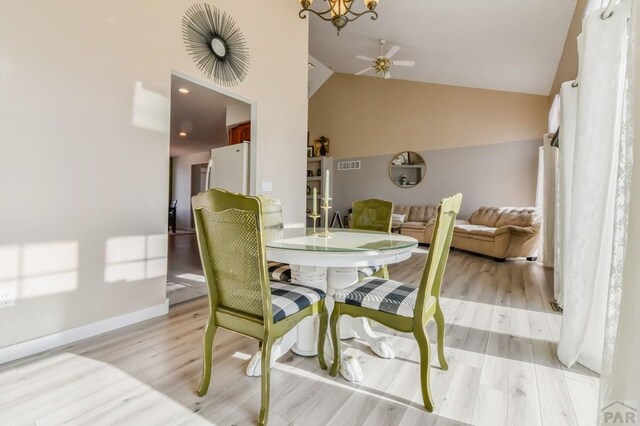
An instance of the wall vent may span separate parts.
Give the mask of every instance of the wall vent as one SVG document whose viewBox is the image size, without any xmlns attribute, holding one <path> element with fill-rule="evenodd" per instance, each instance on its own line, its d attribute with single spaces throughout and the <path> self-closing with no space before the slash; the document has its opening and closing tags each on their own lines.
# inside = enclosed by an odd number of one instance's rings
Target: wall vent
<svg viewBox="0 0 640 426">
<path fill-rule="evenodd" d="M 361 163 L 360 159 L 355 161 L 348 161 L 338 162 L 338 171 L 350 170 L 354 170 L 362 168 L 361 167 Z"/>
</svg>

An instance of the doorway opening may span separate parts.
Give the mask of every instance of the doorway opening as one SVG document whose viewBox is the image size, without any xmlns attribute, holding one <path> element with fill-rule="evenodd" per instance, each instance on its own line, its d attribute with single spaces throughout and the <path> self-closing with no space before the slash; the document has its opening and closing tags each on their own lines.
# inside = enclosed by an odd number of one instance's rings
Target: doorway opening
<svg viewBox="0 0 640 426">
<path fill-rule="evenodd" d="M 255 173 L 250 168 L 256 145 L 250 141 L 255 133 L 254 119 L 255 115 L 255 104 L 201 81 L 175 71 L 171 77 L 170 162 L 167 291 L 170 305 L 206 295 L 207 291 L 196 241 L 195 226 L 191 205 L 191 197 L 214 186 L 237 191 L 235 184 L 241 181 L 249 194 L 254 191 L 253 177 Z M 246 152 L 246 167 L 224 167 L 224 179 L 219 178 L 213 183 L 211 164 L 217 159 L 223 158 L 225 162 L 230 161 L 222 155 L 229 151 L 236 151 L 235 146 L 241 146 Z M 214 167 L 219 174 L 222 167 Z"/>
</svg>

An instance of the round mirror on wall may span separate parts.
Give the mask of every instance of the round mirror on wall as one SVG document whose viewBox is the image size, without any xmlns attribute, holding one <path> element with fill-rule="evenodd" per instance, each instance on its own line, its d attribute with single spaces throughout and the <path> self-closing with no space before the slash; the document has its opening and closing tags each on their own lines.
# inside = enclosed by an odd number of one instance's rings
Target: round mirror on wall
<svg viewBox="0 0 640 426">
<path fill-rule="evenodd" d="M 411 188 L 417 185 L 424 180 L 426 173 L 426 164 L 423 158 L 418 153 L 410 151 L 406 151 L 398 154 L 392 159 L 389 168 L 389 175 L 391 180 L 398 186 L 402 188 Z"/>
<path fill-rule="evenodd" d="M 226 58 L 227 54 L 227 48 L 226 43 L 219 37 L 215 37 L 215 35 L 211 41 L 211 49 L 215 55 L 219 58 L 223 59 Z"/>
</svg>

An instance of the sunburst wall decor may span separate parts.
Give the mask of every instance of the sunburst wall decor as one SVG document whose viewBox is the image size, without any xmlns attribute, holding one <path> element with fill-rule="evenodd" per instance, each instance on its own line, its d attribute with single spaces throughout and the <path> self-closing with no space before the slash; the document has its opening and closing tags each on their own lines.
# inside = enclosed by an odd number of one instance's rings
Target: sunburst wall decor
<svg viewBox="0 0 640 426">
<path fill-rule="evenodd" d="M 208 78 L 212 78 L 218 84 L 225 86 L 235 86 L 246 78 L 249 67 L 249 50 L 244 36 L 233 19 L 225 12 L 209 4 L 197 4 L 188 9 L 182 20 L 182 32 L 187 51 L 193 58 L 197 66 Z"/>
</svg>

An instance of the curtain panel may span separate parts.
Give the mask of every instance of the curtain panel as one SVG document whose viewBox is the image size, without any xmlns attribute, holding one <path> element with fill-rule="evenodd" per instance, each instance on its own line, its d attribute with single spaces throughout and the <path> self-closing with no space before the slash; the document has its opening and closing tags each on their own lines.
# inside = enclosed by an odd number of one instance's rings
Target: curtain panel
<svg viewBox="0 0 640 426">
<path fill-rule="evenodd" d="M 640 5 L 638 0 L 632 2 L 632 14 L 630 29 L 627 72 L 624 100 L 622 131 L 619 154 L 619 165 L 617 181 L 615 226 L 612 264 L 608 304 L 600 396 L 600 424 L 606 421 L 605 415 L 610 408 L 621 402 L 631 410 L 635 409 L 636 419 L 640 409 L 640 271 L 640 203 L 640 63 Z"/>
<path fill-rule="evenodd" d="M 562 268 L 564 314 L 558 350 L 558 357 L 567 367 L 579 362 L 588 368 L 599 373 L 601 369 L 605 329 L 605 321 L 612 253 L 615 203 L 619 148 L 628 38 L 627 23 L 630 12 L 630 1 L 625 1 L 615 6 L 613 15 L 605 19 L 601 17 L 603 9 L 594 10 L 584 17 L 580 48 L 580 69 L 577 93 L 575 140 L 571 173 L 570 213 L 565 222 L 569 236 L 563 247 L 563 263 Z M 564 113 L 572 114 L 568 106 L 563 105 Z"/>
</svg>

